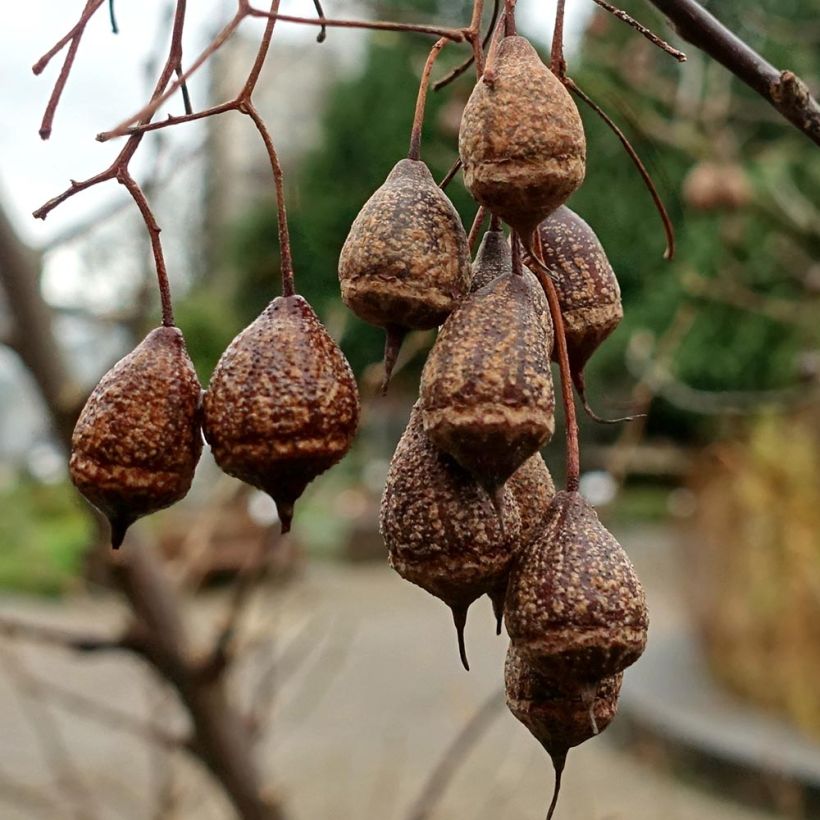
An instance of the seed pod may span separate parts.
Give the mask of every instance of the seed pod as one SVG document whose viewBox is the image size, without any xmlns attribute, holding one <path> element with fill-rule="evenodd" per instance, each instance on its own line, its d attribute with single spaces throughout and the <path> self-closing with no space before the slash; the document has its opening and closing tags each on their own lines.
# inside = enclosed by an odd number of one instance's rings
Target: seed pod
<svg viewBox="0 0 820 820">
<path fill-rule="evenodd" d="M 380 529 L 389 551 L 389 563 L 403 577 L 442 600 L 452 611 L 458 634 L 460 654 L 464 667 L 468 669 L 463 634 L 467 611 L 472 602 L 495 586 L 508 571 L 520 526 L 518 511 L 511 493 L 504 490 L 507 515 L 504 531 L 487 496 L 474 479 L 449 457 L 436 448 L 423 429 L 420 406 L 417 402 L 391 462 L 380 510 Z"/>
<path fill-rule="evenodd" d="M 584 179 L 586 146 L 582 123 L 576 106 L 562 84 L 542 62 L 529 42 L 521 36 L 510 36 L 500 40 L 490 83 L 484 78 L 477 83 L 464 110 L 459 136 L 459 152 L 464 168 L 465 185 L 474 197 L 527 239 L 541 220 L 563 203 L 579 186 Z"/>
<path fill-rule="evenodd" d="M 189 490 L 202 447 L 200 423 L 200 387 L 180 330 L 175 327 L 160 327 L 151 331 L 139 345 L 105 374 L 91 394 L 80 415 L 74 430 L 69 468 L 71 479 L 86 499 L 106 515 L 111 525 L 112 546 L 116 549 L 121 545 L 127 528 L 139 518 L 169 506 L 183 498 Z"/>
<path fill-rule="evenodd" d="M 505 665 L 505 684 L 507 705 L 515 717 L 524 724 L 550 755 L 556 774 L 555 789 L 547 820 L 554 814 L 560 789 L 561 776 L 569 749 L 579 745 L 605 730 L 614 718 L 623 677 L 623 672 L 590 685 L 586 684 L 557 688 L 553 682 L 543 676 L 523 658 L 514 646 L 510 644 Z"/>
<path fill-rule="evenodd" d="M 358 389 L 348 362 L 303 296 L 298 295 L 275 298 L 257 319 L 234 339 L 218 362 L 203 400 L 205 436 L 221 469 L 269 494 L 275 500 L 283 532 L 289 531 L 295 503 L 309 482 L 339 461 L 348 451 L 355 435 L 359 417 Z"/>
<path fill-rule="evenodd" d="M 474 292 L 484 287 L 501 275 L 512 272 L 512 260 L 510 248 L 503 231 L 499 230 L 490 230 L 485 233 L 472 266 L 472 277 L 470 285 L 470 293 Z"/>
<path fill-rule="evenodd" d="M 516 552 L 518 554 L 527 547 L 543 525 L 551 502 L 555 494 L 554 482 L 541 453 L 536 453 L 526 461 L 509 479 L 506 486 L 512 493 L 519 511 L 521 522 L 520 532 Z M 503 616 L 508 577 L 504 577 L 498 585 L 488 594 L 491 600 L 497 624 L 496 632 L 500 635 Z"/>
<path fill-rule="evenodd" d="M 544 675 L 556 682 L 591 683 L 622 671 L 641 656 L 646 642 L 648 619 L 644 592 L 631 563 L 620 545 L 602 525 L 591 505 L 578 492 L 558 492 L 550 507 L 545 527 L 511 572 L 505 607 L 507 631 L 520 654 Z"/>
<path fill-rule="evenodd" d="M 615 275 L 600 241 L 587 223 L 569 208 L 563 206 L 541 223 L 539 228 L 545 265 L 557 274 L 555 282 L 564 321 L 571 372 L 579 393 L 583 394 L 583 369 L 591 355 L 618 325 L 623 317 L 620 289 Z"/>
<path fill-rule="evenodd" d="M 470 275 L 469 253 L 466 236 L 458 214 L 450 201 L 435 183 L 425 163 L 404 158 L 395 165 L 385 182 L 367 201 L 353 223 L 340 255 L 339 274 L 343 302 L 359 317 L 386 330 L 385 369 L 385 388 L 406 329 L 430 329 L 440 325 L 467 292 Z"/>
<path fill-rule="evenodd" d="M 439 448 L 450 454 L 494 496 L 507 479 L 552 436 L 554 428 L 554 396 L 549 361 L 553 340 L 552 326 L 545 298 L 531 275 L 510 273 L 501 276 L 467 298 L 444 324 L 426 362 L 421 379 L 421 397 L 425 430 Z"/>
</svg>

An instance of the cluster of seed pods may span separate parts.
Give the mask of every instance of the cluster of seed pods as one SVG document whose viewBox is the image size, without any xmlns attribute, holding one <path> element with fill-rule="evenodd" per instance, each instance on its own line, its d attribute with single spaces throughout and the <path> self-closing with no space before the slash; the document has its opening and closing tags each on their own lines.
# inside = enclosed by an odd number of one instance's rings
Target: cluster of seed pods
<svg viewBox="0 0 820 820">
<path fill-rule="evenodd" d="M 624 669 L 642 655 L 649 623 L 642 587 L 626 554 L 578 491 L 576 476 L 557 494 L 540 450 L 553 436 L 555 400 L 550 361 L 563 346 L 562 378 L 574 384 L 585 403 L 583 369 L 591 355 L 623 317 L 617 280 L 591 227 L 563 204 L 585 177 L 585 139 L 580 117 L 571 97 L 525 38 L 513 34 L 500 38 L 464 110 L 458 141 L 466 187 L 494 218 L 470 266 L 464 230 L 452 206 L 419 159 L 401 160 L 358 216 L 342 249 L 339 270 L 343 300 L 358 316 L 386 329 L 385 385 L 389 377 L 405 329 L 441 326 L 421 376 L 420 395 L 392 459 L 381 505 L 380 524 L 393 569 L 444 602 L 453 612 L 462 663 L 468 668 L 463 631 L 469 606 L 485 593 L 491 598 L 500 630 L 503 617 L 511 640 L 505 672 L 508 707 L 544 746 L 557 770 L 552 815 L 568 750 L 602 731 L 614 717 Z M 542 269 L 539 279 L 522 264 L 522 256 Z M 501 223 L 512 229 L 510 242 Z"/>
</svg>

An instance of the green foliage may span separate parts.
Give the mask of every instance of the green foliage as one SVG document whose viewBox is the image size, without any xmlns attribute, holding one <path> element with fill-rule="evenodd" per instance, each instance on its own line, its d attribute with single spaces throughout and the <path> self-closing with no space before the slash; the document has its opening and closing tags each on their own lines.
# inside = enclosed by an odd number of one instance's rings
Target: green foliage
<svg viewBox="0 0 820 820">
<path fill-rule="evenodd" d="M 68 590 L 80 573 L 82 555 L 92 536 L 91 518 L 82 511 L 76 492 L 69 484 L 45 485 L 23 481 L 0 492 L 0 505 L 5 513 L 0 518 L 0 544 L 4 545 L 0 553 L 0 589 L 55 595 Z"/>
</svg>

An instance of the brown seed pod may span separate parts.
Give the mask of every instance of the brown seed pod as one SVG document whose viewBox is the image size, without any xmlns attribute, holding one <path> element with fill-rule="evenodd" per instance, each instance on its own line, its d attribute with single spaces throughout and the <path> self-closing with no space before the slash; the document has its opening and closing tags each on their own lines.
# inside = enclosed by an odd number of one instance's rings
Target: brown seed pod
<svg viewBox="0 0 820 820">
<path fill-rule="evenodd" d="M 470 276 L 470 263 L 466 235 L 458 214 L 449 200 L 436 184 L 425 163 L 404 158 L 395 165 L 384 183 L 367 201 L 353 223 L 340 255 L 339 274 L 343 302 L 359 317 L 386 330 L 385 369 L 385 388 L 406 329 L 430 329 L 440 325 L 467 292 Z"/>
<path fill-rule="evenodd" d="M 542 745 L 552 760 L 556 776 L 555 788 L 547 820 L 553 816 L 560 790 L 561 777 L 568 751 L 607 729 L 616 713 L 623 672 L 591 684 L 573 684 L 557 689 L 554 682 L 540 674 L 511 644 L 505 661 L 505 688 L 508 708 Z"/>
<path fill-rule="evenodd" d="M 504 531 L 487 496 L 474 479 L 448 456 L 437 449 L 424 431 L 419 403 L 417 402 L 391 462 L 380 510 L 380 530 L 389 551 L 389 563 L 403 577 L 439 598 L 451 608 L 458 633 L 460 655 L 465 668 L 469 668 L 466 658 L 463 633 L 468 607 L 479 597 L 493 588 L 508 571 L 520 526 L 518 511 L 511 493 L 505 489 L 506 523 Z"/>
<path fill-rule="evenodd" d="M 585 401 L 583 370 L 589 358 L 600 345 L 615 329 L 623 318 L 620 289 L 615 275 L 600 241 L 587 223 L 569 208 L 562 206 L 539 225 L 544 262 L 556 275 L 555 284 L 562 310 L 571 372 L 576 388 Z"/>
<path fill-rule="evenodd" d="M 277 505 L 283 533 L 289 531 L 295 501 L 300 497 L 308 483 L 340 460 L 351 446 L 360 417 L 357 385 L 347 360 L 302 295 L 275 298 L 257 319 L 234 339 L 218 362 L 203 400 L 205 436 L 222 470 L 268 493 Z"/>
<path fill-rule="evenodd" d="M 507 481 L 506 486 L 512 493 L 518 507 L 521 521 L 520 533 L 516 553 L 526 548 L 543 525 L 551 502 L 555 494 L 554 481 L 540 452 L 527 459 L 524 463 Z M 488 594 L 491 600 L 497 624 L 496 632 L 500 635 L 503 616 L 508 577 L 504 577 L 500 583 Z"/>
<path fill-rule="evenodd" d="M 491 83 L 484 78 L 477 83 L 464 110 L 459 136 L 459 152 L 464 168 L 465 184 L 475 199 L 518 231 L 522 237 L 529 237 L 539 222 L 564 202 L 579 186 L 584 179 L 586 146 L 582 123 L 577 108 L 563 85 L 542 62 L 532 45 L 522 36 L 507 36 L 499 43 Z"/>
<path fill-rule="evenodd" d="M 472 276 L 470 287 L 471 293 L 481 289 L 500 276 L 512 272 L 512 257 L 508 242 L 503 231 L 499 230 L 488 230 L 483 237 L 472 266 Z"/>
<path fill-rule="evenodd" d="M 83 495 L 110 520 L 112 545 L 116 549 L 121 545 L 127 528 L 138 518 L 169 506 L 183 498 L 189 490 L 202 447 L 200 420 L 200 387 L 180 330 L 175 327 L 159 327 L 150 332 L 140 344 L 103 376 L 85 404 L 74 429 L 69 467 L 71 479 Z"/>
<path fill-rule="evenodd" d="M 426 362 L 421 379 L 421 397 L 425 429 L 437 446 L 452 456 L 494 496 L 507 479 L 550 438 L 554 430 L 554 394 L 549 362 L 553 341 L 552 326 L 546 301 L 540 288 L 528 272 L 503 274 L 483 288 L 468 296 L 444 324 Z"/>
<path fill-rule="evenodd" d="M 624 550 L 600 522 L 594 509 L 578 492 L 557 492 L 550 507 L 545 527 L 511 571 L 505 608 L 507 630 L 516 648 L 526 660 L 555 682 L 591 683 L 622 671 L 640 657 L 646 644 L 648 620 L 644 591 Z"/>
</svg>

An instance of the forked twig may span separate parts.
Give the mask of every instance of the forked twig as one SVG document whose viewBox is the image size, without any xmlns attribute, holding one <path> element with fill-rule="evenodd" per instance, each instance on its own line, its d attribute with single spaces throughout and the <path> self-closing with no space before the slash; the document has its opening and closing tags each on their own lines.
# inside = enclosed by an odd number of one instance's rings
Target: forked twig
<svg viewBox="0 0 820 820">
<path fill-rule="evenodd" d="M 650 29 L 639 22 L 624 11 L 612 5 L 605 0 L 594 0 L 595 3 L 608 12 L 637 31 L 648 40 L 656 46 L 680 62 L 684 62 L 688 59 L 685 53 L 675 48 L 657 35 Z"/>
</svg>

